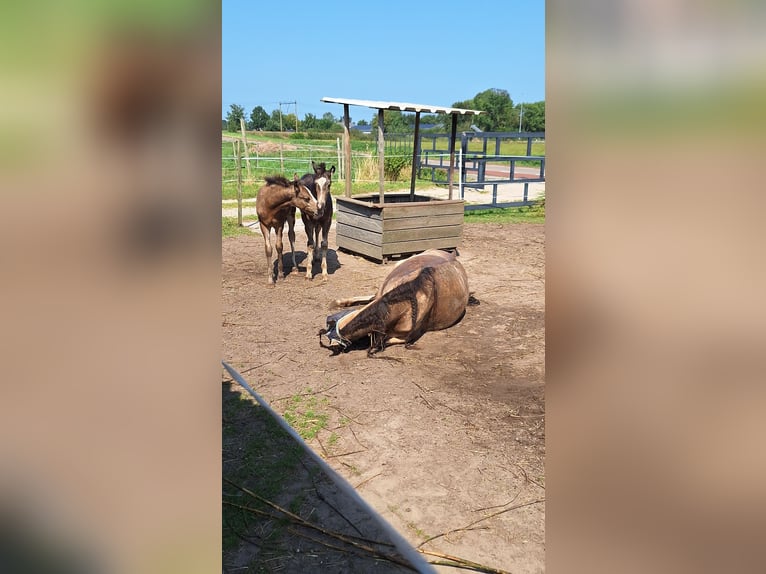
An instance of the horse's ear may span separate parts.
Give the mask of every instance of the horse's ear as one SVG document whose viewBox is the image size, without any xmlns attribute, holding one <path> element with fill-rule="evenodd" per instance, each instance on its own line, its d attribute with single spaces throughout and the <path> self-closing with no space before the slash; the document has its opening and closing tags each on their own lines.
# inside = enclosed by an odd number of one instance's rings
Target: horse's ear
<svg viewBox="0 0 766 574">
<path fill-rule="evenodd" d="M 311 162 L 312 170 L 316 171 L 316 165 L 314 161 L 312 160 Z"/>
<path fill-rule="evenodd" d="M 329 171 L 332 174 L 334 174 L 336 169 L 334 165 L 333 165 Z"/>
</svg>

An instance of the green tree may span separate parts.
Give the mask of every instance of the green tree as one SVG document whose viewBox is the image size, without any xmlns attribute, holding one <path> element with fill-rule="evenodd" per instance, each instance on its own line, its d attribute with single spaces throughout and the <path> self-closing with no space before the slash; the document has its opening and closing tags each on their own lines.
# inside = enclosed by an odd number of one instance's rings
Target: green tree
<svg viewBox="0 0 766 574">
<path fill-rule="evenodd" d="M 535 132 L 540 131 L 545 131 L 545 101 L 539 101 L 541 102 L 527 103 L 523 104 L 523 114 L 521 114 L 522 124 L 522 130 Z M 519 108 L 519 113 L 521 113 L 520 105 Z"/>
<path fill-rule="evenodd" d="M 336 122 L 335 118 L 331 112 L 326 112 L 318 122 L 318 127 L 320 130 L 329 131 L 335 126 Z"/>
<path fill-rule="evenodd" d="M 361 126 L 367 126 L 370 124 L 364 119 L 362 119 L 356 123 L 356 125 Z"/>
<path fill-rule="evenodd" d="M 240 130 L 240 119 L 244 117 L 245 112 L 243 107 L 236 104 L 231 104 L 230 109 L 228 113 L 226 118 L 227 126 L 228 131 L 236 131 Z"/>
<path fill-rule="evenodd" d="M 315 115 L 311 114 L 312 113 L 308 113 L 304 115 L 304 119 L 301 123 L 302 130 L 310 130 L 317 129 L 318 124 L 318 120 Z"/>
<path fill-rule="evenodd" d="M 400 110 L 384 110 L 384 133 L 410 133 L 412 130 L 406 116 L 404 116 Z M 372 120 L 372 129 L 374 133 L 377 130 L 378 124 L 378 117 L 376 113 Z"/>
<path fill-rule="evenodd" d="M 472 115 L 457 115 L 457 132 L 465 131 L 469 130 L 476 117 Z M 446 133 L 451 133 L 452 114 L 443 114 L 439 116 L 439 123 L 441 123 Z M 468 100 L 453 103 L 451 107 L 455 108 L 470 109 L 477 109 L 472 98 Z"/>
<path fill-rule="evenodd" d="M 514 112 L 514 108 L 512 100 L 506 90 L 492 88 L 479 93 L 473 98 L 474 109 L 484 111 L 485 113 L 475 117 L 475 124 L 484 131 L 510 131 L 518 126 L 512 126 L 514 117 L 518 118 Z"/>
<path fill-rule="evenodd" d="M 289 114 L 283 114 L 282 121 L 283 131 L 287 131 L 291 130 L 295 131 L 297 125 L 299 129 L 298 121 L 296 116 L 293 112 Z"/>
<path fill-rule="evenodd" d="M 248 129 L 255 130 L 261 130 L 265 128 L 267 123 L 269 119 L 269 116 L 263 107 L 257 105 L 252 111 L 250 115 L 250 121 L 248 124 Z"/>
<path fill-rule="evenodd" d="M 280 131 L 281 123 L 281 115 L 280 110 L 276 109 L 272 111 L 265 128 L 268 131 Z"/>
</svg>

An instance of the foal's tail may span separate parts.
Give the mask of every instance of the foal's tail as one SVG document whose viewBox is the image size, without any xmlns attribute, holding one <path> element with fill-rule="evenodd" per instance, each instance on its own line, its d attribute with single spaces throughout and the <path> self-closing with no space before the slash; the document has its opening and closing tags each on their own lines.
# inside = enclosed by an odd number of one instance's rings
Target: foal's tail
<svg viewBox="0 0 766 574">
<path fill-rule="evenodd" d="M 330 308 L 349 307 L 360 305 L 364 305 L 369 303 L 373 300 L 375 296 L 373 295 L 371 296 L 364 296 L 354 297 L 343 299 L 336 299 L 330 303 Z"/>
</svg>

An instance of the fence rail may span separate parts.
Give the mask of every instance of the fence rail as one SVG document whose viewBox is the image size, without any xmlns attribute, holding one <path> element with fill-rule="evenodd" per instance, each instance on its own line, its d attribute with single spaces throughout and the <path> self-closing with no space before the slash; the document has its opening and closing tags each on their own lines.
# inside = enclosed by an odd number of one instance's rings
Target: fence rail
<svg viewBox="0 0 766 574">
<path fill-rule="evenodd" d="M 544 152 L 545 132 L 463 132 L 456 150 L 453 176 L 458 180 L 459 198 L 466 200 L 465 210 L 533 205 L 544 190 L 546 159 Z M 238 198 L 242 195 L 242 186 L 260 185 L 264 176 L 280 173 L 302 175 L 311 171 L 311 161 L 337 165 L 337 179 L 345 179 L 347 168 L 353 182 L 378 182 L 378 150 L 352 152 L 351 165 L 345 166 L 338 139 L 335 146 L 329 145 L 268 143 L 269 155 L 258 153 L 254 143 L 250 142 L 246 148 L 240 141 L 224 137 L 222 149 L 230 142 L 233 155 L 222 153 L 222 191 L 224 196 L 231 198 L 235 184 Z M 448 146 L 449 134 L 420 134 L 418 161 L 413 167 L 419 179 L 431 181 L 436 186 L 448 185 L 447 176 L 449 170 L 450 156 Z M 392 133 L 391 144 L 386 146 L 385 158 L 412 158 L 414 141 L 411 135 L 396 136 Z M 526 142 L 525 148 L 505 142 Z M 527 153 L 508 153 L 509 149 L 516 152 L 522 149 Z M 249 195 L 255 191 L 250 187 Z"/>
</svg>

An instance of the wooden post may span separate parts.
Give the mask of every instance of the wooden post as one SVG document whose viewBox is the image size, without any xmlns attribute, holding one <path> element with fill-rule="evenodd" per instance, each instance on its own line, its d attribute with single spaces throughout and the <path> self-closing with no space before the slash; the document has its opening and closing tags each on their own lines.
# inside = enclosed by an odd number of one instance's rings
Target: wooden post
<svg viewBox="0 0 766 574">
<path fill-rule="evenodd" d="M 448 171 L 448 180 L 449 184 L 448 191 L 448 197 L 451 201 L 453 198 L 453 175 L 454 165 L 455 145 L 457 121 L 457 113 L 452 113 L 451 134 L 449 145 L 450 159 Z"/>
<path fill-rule="evenodd" d="M 242 175 L 241 152 L 240 142 L 236 141 L 235 154 L 237 174 L 237 193 L 238 215 L 238 225 L 243 227 L 242 204 Z"/>
<path fill-rule="evenodd" d="M 352 185 L 351 147 L 350 138 L 350 124 L 349 105 L 344 103 L 343 137 L 344 143 L 344 152 L 345 190 L 346 197 L 351 197 Z"/>
<path fill-rule="evenodd" d="M 280 168 L 283 173 L 284 171 L 284 167 L 283 148 L 283 144 L 284 143 L 280 142 Z"/>
<path fill-rule="evenodd" d="M 413 151 L 411 171 L 410 200 L 412 203 L 414 200 L 415 185 L 416 175 L 416 159 L 418 158 L 420 119 L 420 111 L 417 111 L 415 117 L 415 124 L 413 146 Z"/>
<path fill-rule="evenodd" d="M 246 136 L 245 123 L 243 118 L 240 118 L 240 124 L 242 136 L 242 140 L 244 148 L 244 154 L 245 156 L 248 175 L 248 180 L 252 179 L 250 167 L 250 163 L 249 154 L 247 147 L 247 140 Z"/>
<path fill-rule="evenodd" d="M 384 109 L 378 109 L 378 150 L 379 172 L 379 203 L 384 204 L 384 179 L 385 175 L 384 154 L 385 147 L 384 132 Z"/>
</svg>

